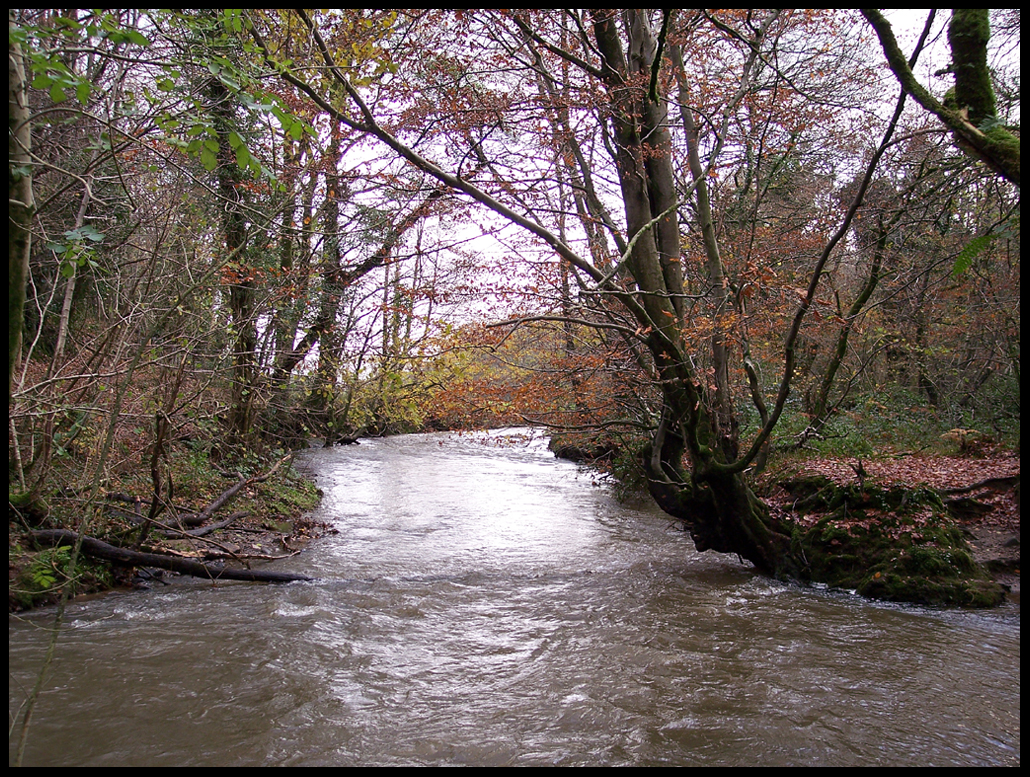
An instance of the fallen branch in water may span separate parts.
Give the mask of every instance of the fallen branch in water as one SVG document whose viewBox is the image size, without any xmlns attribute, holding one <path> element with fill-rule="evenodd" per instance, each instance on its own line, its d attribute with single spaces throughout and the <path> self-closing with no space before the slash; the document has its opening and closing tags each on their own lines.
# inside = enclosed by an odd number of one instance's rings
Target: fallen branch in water
<svg viewBox="0 0 1030 777">
<path fill-rule="evenodd" d="M 307 576 L 291 573 L 233 568 L 222 565 L 208 564 L 194 560 L 152 553 L 146 553 L 117 547 L 94 538 L 84 537 L 82 541 L 82 551 L 91 556 L 126 566 L 155 567 L 206 579 L 236 580 L 279 583 L 314 580 Z M 34 530 L 29 534 L 36 543 L 47 545 L 73 545 L 79 536 L 71 530 L 56 529 L 52 530 Z"/>
</svg>

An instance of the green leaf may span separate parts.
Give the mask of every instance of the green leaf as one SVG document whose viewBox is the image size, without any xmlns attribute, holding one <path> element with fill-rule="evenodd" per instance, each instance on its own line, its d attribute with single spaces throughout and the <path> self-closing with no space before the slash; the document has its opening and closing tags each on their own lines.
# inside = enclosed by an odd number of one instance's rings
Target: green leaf
<svg viewBox="0 0 1030 777">
<path fill-rule="evenodd" d="M 988 234 L 979 236 L 972 238 L 956 257 L 951 273 L 952 278 L 957 278 L 966 272 L 970 267 L 974 259 L 988 247 L 993 241 L 996 236 Z"/>
<path fill-rule="evenodd" d="M 209 171 L 214 171 L 218 164 L 216 155 L 206 148 L 201 153 L 201 157 L 200 157 L 202 165 Z"/>
<path fill-rule="evenodd" d="M 233 92 L 238 92 L 242 90 L 241 84 L 236 80 L 224 74 L 219 76 L 219 80 Z"/>
<path fill-rule="evenodd" d="M 130 30 L 126 32 L 126 37 L 129 42 L 141 46 L 150 46 L 150 40 L 136 30 Z"/>
<path fill-rule="evenodd" d="M 285 131 L 290 123 L 294 120 L 279 107 L 274 105 L 271 108 L 273 114 L 279 121 Z"/>
<path fill-rule="evenodd" d="M 65 16 L 59 16 L 53 19 L 53 21 L 57 26 L 74 30 L 78 30 L 82 28 L 82 24 L 76 20 Z"/>
<path fill-rule="evenodd" d="M 55 83 L 50 87 L 50 97 L 53 103 L 58 104 L 66 100 L 67 96 L 61 86 Z"/>
</svg>

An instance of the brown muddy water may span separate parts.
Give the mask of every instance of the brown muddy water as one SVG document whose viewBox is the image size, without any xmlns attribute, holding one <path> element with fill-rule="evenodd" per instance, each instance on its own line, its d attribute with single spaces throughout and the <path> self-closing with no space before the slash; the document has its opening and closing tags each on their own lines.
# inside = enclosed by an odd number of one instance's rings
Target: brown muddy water
<svg viewBox="0 0 1030 777">
<path fill-rule="evenodd" d="M 781 584 L 758 576 L 732 558 L 700 553 L 649 504 L 621 505 L 586 469 L 552 458 L 542 437 L 507 433 L 411 435 L 304 453 L 303 464 L 327 494 L 317 516 L 339 530 L 278 567 L 317 576 L 319 581 L 278 586 L 179 579 L 148 592 L 120 593 L 70 605 L 50 675 L 31 724 L 26 766 L 667 765 L 1019 765 L 1020 756 L 1020 616 L 1018 604 L 983 613 L 875 604 L 850 594 Z M 43 610 L 9 619 L 9 708 L 13 720 L 43 658 L 54 611 Z"/>
</svg>

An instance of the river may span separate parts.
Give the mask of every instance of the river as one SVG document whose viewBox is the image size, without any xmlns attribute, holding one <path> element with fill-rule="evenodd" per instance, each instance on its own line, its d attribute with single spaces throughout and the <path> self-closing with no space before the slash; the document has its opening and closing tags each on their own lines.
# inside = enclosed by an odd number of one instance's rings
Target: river
<svg viewBox="0 0 1030 777">
<path fill-rule="evenodd" d="M 1020 758 L 1020 614 L 1018 603 L 983 613 L 870 603 L 851 594 L 787 585 L 761 577 L 732 557 L 702 554 L 650 504 L 622 505 L 581 466 L 553 459 L 543 438 L 496 433 L 406 435 L 302 454 L 301 467 L 316 477 L 326 496 L 317 516 L 339 530 L 276 567 L 320 577 L 317 582 L 274 586 L 181 579 L 152 591 L 116 593 L 70 605 L 50 676 L 33 718 L 24 764 L 33 766 L 660 765 L 1018 765 Z M 9 705 L 14 717 L 43 658 L 52 609 L 9 618 Z"/>
</svg>

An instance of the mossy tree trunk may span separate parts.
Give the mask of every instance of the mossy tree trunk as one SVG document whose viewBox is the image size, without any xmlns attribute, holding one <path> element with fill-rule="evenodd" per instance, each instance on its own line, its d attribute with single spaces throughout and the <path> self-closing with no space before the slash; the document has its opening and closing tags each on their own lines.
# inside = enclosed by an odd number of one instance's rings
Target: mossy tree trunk
<svg viewBox="0 0 1030 777">
<path fill-rule="evenodd" d="M 878 9 L 860 9 L 863 15 L 876 32 L 889 65 L 904 90 L 929 111 L 935 114 L 952 132 L 957 145 L 968 153 L 980 159 L 1011 183 L 1020 186 L 1020 137 L 999 123 L 995 114 L 995 98 L 986 59 L 986 50 L 990 35 L 988 16 L 989 9 L 954 9 L 948 35 L 952 55 L 955 80 L 954 100 L 939 100 L 917 80 L 894 35 L 890 24 Z"/>
<path fill-rule="evenodd" d="M 791 528 L 774 521 L 766 504 L 754 493 L 743 472 L 730 467 L 721 448 L 716 442 L 718 433 L 692 381 L 681 378 L 678 382 L 666 381 L 671 388 L 665 392 L 663 416 L 652 442 L 643 451 L 642 460 L 651 496 L 663 510 L 683 523 L 698 550 L 735 554 L 751 562 L 762 573 L 781 579 L 801 577 L 802 565 L 793 548 Z"/>
<path fill-rule="evenodd" d="M 210 110 L 218 140 L 217 167 L 218 188 L 223 210 L 222 226 L 227 260 L 226 264 L 233 344 L 231 397 L 228 420 L 230 439 L 235 443 L 243 442 L 249 436 L 254 417 L 254 396 L 257 374 L 256 359 L 257 337 L 255 309 L 256 279 L 248 258 L 248 224 L 244 209 L 246 196 L 243 184 L 243 173 L 237 163 L 230 137 L 233 133 L 243 134 L 236 117 L 236 99 L 218 77 L 213 77 L 208 84 Z"/>
<path fill-rule="evenodd" d="M 625 262 L 637 286 L 639 304 L 631 307 L 643 331 L 649 331 L 647 346 L 654 361 L 663 397 L 662 417 L 652 443 L 643 453 L 650 493 L 662 509 L 685 524 L 698 550 L 734 553 L 754 564 L 761 572 L 778 577 L 796 576 L 799 567 L 790 550 L 790 534 L 774 526 L 766 506 L 752 491 L 743 474 L 761 446 L 738 459 L 737 425 L 722 383 L 707 391 L 692 367 L 693 359 L 684 338 L 686 289 L 680 262 L 682 253 L 677 196 L 670 186 L 673 174 L 666 102 L 641 78 L 655 67 L 658 42 L 643 11 L 623 11 L 621 36 L 615 12 L 595 12 L 594 34 L 603 63 L 602 76 L 608 92 L 628 234 L 635 240 Z M 703 228 L 709 257 L 708 270 L 714 280 L 721 281 L 721 264 L 713 230 Z M 717 368 L 726 364 L 725 342 L 722 337 L 710 339 Z M 696 161 L 694 178 L 703 182 L 704 172 Z M 717 305 L 724 290 L 720 281 L 715 292 Z"/>
</svg>

